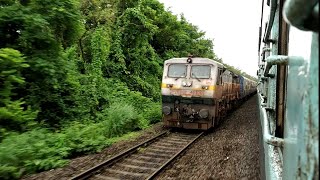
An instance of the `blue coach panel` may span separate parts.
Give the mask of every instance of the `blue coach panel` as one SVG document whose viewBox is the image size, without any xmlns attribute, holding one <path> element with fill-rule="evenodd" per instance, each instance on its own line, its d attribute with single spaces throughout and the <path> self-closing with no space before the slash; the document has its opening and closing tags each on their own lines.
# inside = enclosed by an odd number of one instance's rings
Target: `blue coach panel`
<svg viewBox="0 0 320 180">
<path fill-rule="evenodd" d="M 244 93 L 244 77 L 240 75 L 239 76 L 240 90 L 240 99 L 242 99 L 243 98 L 245 94 Z"/>
</svg>

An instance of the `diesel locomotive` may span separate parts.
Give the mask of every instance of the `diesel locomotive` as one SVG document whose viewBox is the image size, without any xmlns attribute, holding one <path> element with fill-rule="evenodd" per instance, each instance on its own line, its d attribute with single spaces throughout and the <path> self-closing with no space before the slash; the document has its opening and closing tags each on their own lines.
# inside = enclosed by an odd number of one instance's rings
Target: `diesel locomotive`
<svg viewBox="0 0 320 180">
<path fill-rule="evenodd" d="M 258 90 L 258 102 L 260 114 L 260 131 L 261 179 L 281 179 L 285 180 L 302 179 L 319 179 L 319 73 L 319 0 L 262 0 L 262 9 L 259 35 L 258 64 L 259 69 L 257 73 L 259 81 Z"/>
<path fill-rule="evenodd" d="M 235 107 L 241 101 L 256 92 L 256 82 L 240 75 L 238 75 L 228 69 L 222 64 L 216 61 L 207 58 L 193 57 L 190 57 L 183 58 L 173 58 L 165 61 L 164 66 L 161 89 L 162 97 L 162 102 L 163 122 L 166 127 L 174 127 L 186 129 L 197 129 L 206 130 L 219 124 L 223 118 L 227 115 L 228 111 Z"/>
</svg>

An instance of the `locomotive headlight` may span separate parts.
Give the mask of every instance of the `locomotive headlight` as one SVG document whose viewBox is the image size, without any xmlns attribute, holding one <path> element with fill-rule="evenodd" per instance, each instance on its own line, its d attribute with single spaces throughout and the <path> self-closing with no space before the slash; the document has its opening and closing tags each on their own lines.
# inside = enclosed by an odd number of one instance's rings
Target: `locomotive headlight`
<svg viewBox="0 0 320 180">
<path fill-rule="evenodd" d="M 207 118 L 209 114 L 209 113 L 208 109 L 201 109 L 199 112 L 199 116 L 202 118 Z"/>
<path fill-rule="evenodd" d="M 202 86 L 202 89 L 208 90 L 208 86 Z"/>
<path fill-rule="evenodd" d="M 182 86 L 186 86 L 187 84 L 184 80 L 182 83 Z"/>
<path fill-rule="evenodd" d="M 189 81 L 188 83 L 187 81 L 187 85 L 189 88 L 192 84 L 193 83 Z"/>
<path fill-rule="evenodd" d="M 171 108 L 169 106 L 165 106 L 162 108 L 163 114 L 168 115 L 171 113 Z"/>
<path fill-rule="evenodd" d="M 167 88 L 172 88 L 173 86 L 173 84 L 167 84 Z"/>
</svg>

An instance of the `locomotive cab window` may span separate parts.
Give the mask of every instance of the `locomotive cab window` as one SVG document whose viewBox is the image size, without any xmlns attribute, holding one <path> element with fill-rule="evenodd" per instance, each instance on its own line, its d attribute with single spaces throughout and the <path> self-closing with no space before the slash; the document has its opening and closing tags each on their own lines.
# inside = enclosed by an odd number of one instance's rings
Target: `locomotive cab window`
<svg viewBox="0 0 320 180">
<path fill-rule="evenodd" d="M 205 79 L 209 79 L 211 74 L 211 67 L 208 65 L 193 65 L 191 68 L 191 76 L 192 78 Z"/>
<path fill-rule="evenodd" d="M 169 64 L 168 71 L 168 77 L 178 78 L 181 77 L 186 77 L 187 71 L 187 66 L 184 64 L 171 64 L 170 66 Z"/>
</svg>

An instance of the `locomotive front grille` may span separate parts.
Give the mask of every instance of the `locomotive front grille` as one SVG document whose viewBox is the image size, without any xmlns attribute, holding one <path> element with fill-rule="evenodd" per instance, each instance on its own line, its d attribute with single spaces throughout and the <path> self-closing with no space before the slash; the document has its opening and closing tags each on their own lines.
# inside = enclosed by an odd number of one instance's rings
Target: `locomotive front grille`
<svg viewBox="0 0 320 180">
<path fill-rule="evenodd" d="M 162 105 L 163 117 L 165 121 L 172 121 L 171 123 L 175 124 L 175 126 L 180 126 L 175 123 L 178 122 L 192 123 L 195 122 L 200 123 L 200 121 L 203 121 L 203 123 L 207 123 L 209 119 L 211 119 L 213 115 L 213 111 L 215 103 L 213 102 L 215 102 L 213 98 L 202 98 L 192 97 L 188 98 L 179 96 L 162 96 Z"/>
</svg>

